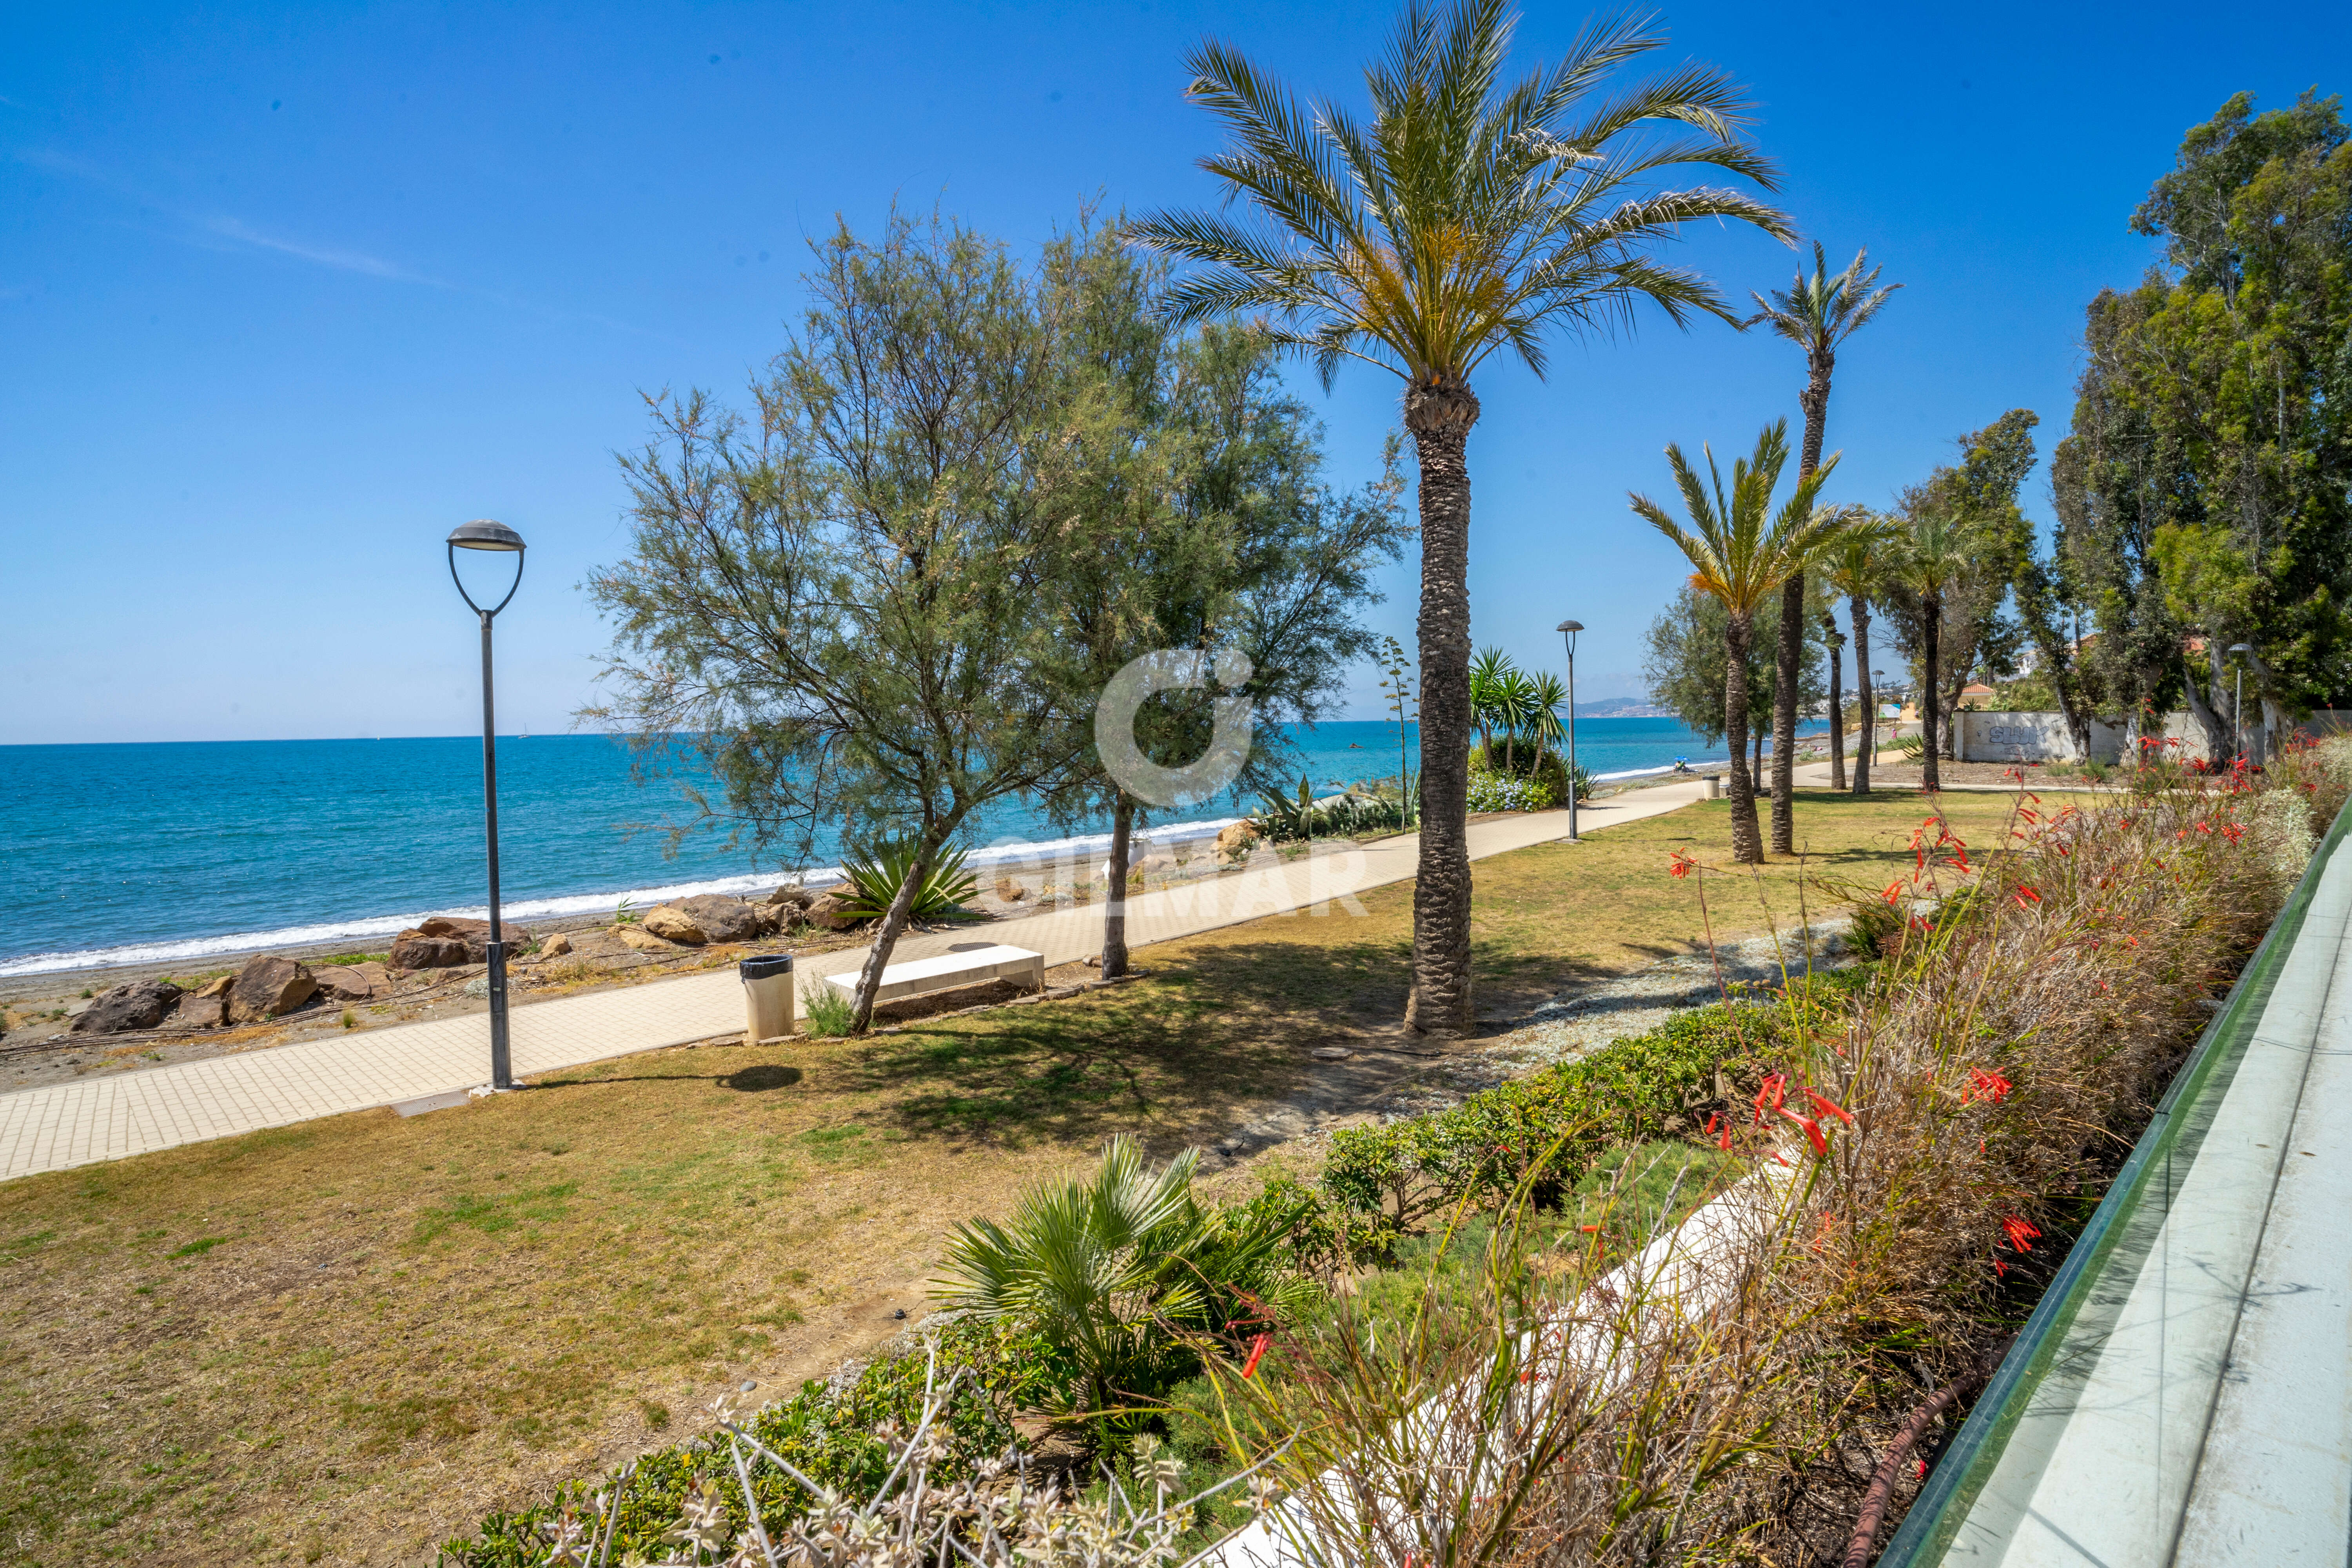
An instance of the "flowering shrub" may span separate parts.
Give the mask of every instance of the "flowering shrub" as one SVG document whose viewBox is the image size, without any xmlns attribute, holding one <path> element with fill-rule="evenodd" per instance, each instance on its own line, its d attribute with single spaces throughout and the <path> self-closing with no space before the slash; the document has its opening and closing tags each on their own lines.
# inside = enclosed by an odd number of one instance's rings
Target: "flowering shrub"
<svg viewBox="0 0 2352 1568">
<path fill-rule="evenodd" d="M 1468 810 L 1475 813 L 1507 811 L 1537 811 L 1549 809 L 1559 801 L 1556 791 L 1549 780 L 1474 770 L 1469 776 L 1467 795 Z"/>
</svg>

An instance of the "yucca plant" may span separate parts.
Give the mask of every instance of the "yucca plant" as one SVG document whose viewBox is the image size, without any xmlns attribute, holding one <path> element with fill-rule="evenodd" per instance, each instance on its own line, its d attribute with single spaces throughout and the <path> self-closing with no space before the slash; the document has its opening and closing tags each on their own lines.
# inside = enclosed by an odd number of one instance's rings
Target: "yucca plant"
<svg viewBox="0 0 2352 1568">
<path fill-rule="evenodd" d="M 914 865 L 915 845 L 905 841 L 888 839 L 865 851 L 845 850 L 843 870 L 849 888 L 845 913 L 860 919 L 879 919 L 886 913 Z M 966 852 L 952 847 L 942 850 L 917 893 L 909 918 L 934 919 L 954 914 L 978 889 L 978 878 L 968 869 Z"/>
<path fill-rule="evenodd" d="M 1199 1152 L 1190 1150 L 1156 1170 L 1146 1161 L 1139 1141 L 1125 1133 L 1112 1138 L 1092 1179 L 1042 1185 L 1025 1194 L 1007 1225 L 977 1218 L 960 1226 L 946 1249 L 945 1278 L 932 1292 L 950 1305 L 1021 1322 L 1071 1355 L 1080 1370 L 1069 1408 L 1098 1416 L 1135 1414 L 1195 1369 L 1202 1337 L 1300 1304 L 1310 1289 L 1282 1268 L 1280 1235 L 1271 1224 L 1237 1210 L 1203 1209 L 1191 1193 Z"/>
</svg>

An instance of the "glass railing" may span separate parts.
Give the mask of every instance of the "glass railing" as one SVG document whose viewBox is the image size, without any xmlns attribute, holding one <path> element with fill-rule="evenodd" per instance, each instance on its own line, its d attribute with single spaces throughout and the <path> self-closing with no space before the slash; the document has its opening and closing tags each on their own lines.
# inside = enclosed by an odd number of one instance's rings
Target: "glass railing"
<svg viewBox="0 0 2352 1568">
<path fill-rule="evenodd" d="M 2318 1236 L 2341 1267 L 2352 1209 L 2281 1218 L 2273 1210 L 2285 1175 L 2299 1194 L 2343 1181 L 2322 1098 L 2352 1113 L 2351 986 L 2333 987 L 2352 907 L 2352 855 L 2337 854 L 2352 818 L 2347 805 L 2172 1086 L 2043 1297 L 1879 1561 L 1885 1568 L 1988 1563 L 2024 1565 L 2304 1561 L 2275 1551 L 2301 1533 L 2334 1550 L 2312 1561 L 2345 1562 L 2346 1391 L 2352 1388 L 2352 1345 L 2326 1314 L 2345 1310 L 2344 1291 L 2282 1314 L 2278 1306 L 2313 1289 L 2273 1266 L 2303 1238 Z M 2281 1436 L 2280 1405 L 2311 1401 L 2310 1419 Z"/>
</svg>

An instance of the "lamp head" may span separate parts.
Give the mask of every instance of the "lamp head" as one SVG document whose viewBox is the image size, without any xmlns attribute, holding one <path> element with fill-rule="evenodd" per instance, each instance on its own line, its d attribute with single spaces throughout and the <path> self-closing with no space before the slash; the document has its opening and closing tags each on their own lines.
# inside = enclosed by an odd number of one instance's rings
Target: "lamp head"
<svg viewBox="0 0 2352 1568">
<path fill-rule="evenodd" d="M 527 547 L 521 536 L 510 528 L 495 521 L 478 520 L 461 524 L 451 532 L 446 542 L 451 546 L 482 551 L 520 552 Z"/>
<path fill-rule="evenodd" d="M 1573 633 L 1580 632 L 1584 629 L 1581 623 L 1572 620 L 1562 621 L 1556 629 L 1563 633 Z"/>
<path fill-rule="evenodd" d="M 2226 651 L 2232 654 L 2241 653 L 2251 653 L 2254 651 L 2252 645 L 2242 643 L 2231 646 Z"/>
</svg>

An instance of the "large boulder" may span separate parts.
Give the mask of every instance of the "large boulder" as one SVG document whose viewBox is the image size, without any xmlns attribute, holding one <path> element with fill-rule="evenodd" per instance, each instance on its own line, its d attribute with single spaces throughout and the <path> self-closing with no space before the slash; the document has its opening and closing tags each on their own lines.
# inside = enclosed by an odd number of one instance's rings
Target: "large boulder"
<svg viewBox="0 0 2352 1568">
<path fill-rule="evenodd" d="M 388 977 L 380 964 L 371 963 L 354 965 L 321 965 L 312 973 L 321 993 L 329 1003 L 345 1003 L 369 1000 L 389 989 Z"/>
<path fill-rule="evenodd" d="M 570 955 L 573 950 L 572 937 L 568 933 L 559 932 L 542 942 L 538 956 L 543 959 Z"/>
<path fill-rule="evenodd" d="M 643 930 L 671 942 L 691 946 L 703 946 L 710 938 L 695 918 L 676 905 L 661 905 L 648 910 L 643 918 Z"/>
<path fill-rule="evenodd" d="M 488 921 L 456 917 L 433 917 L 397 935 L 388 959 L 392 967 L 403 969 L 440 968 L 488 962 Z M 502 938 L 510 955 L 529 946 L 532 939 L 528 929 L 509 922 L 502 924 Z"/>
<path fill-rule="evenodd" d="M 709 942 L 725 943 L 751 941 L 763 934 L 768 926 L 757 907 L 734 898 L 705 893 L 678 900 L 668 905 L 688 916 Z"/>
<path fill-rule="evenodd" d="M 69 1026 L 72 1032 L 103 1034 L 155 1028 L 169 1015 L 183 994 L 180 988 L 168 981 L 152 979 L 128 983 L 110 989 L 92 1001 L 89 1007 L 75 1016 Z"/>
<path fill-rule="evenodd" d="M 643 926 L 633 924 L 615 927 L 613 933 L 622 944 L 630 949 L 641 952 L 662 954 L 675 953 L 678 945 L 669 942 Z"/>
<path fill-rule="evenodd" d="M 206 995 L 191 993 L 181 997 L 176 1007 L 165 1022 L 165 1026 L 175 1029 L 206 1028 L 218 1026 L 226 1022 L 226 1002 L 224 994 Z"/>
<path fill-rule="evenodd" d="M 865 917 L 850 913 L 848 910 L 850 900 L 845 890 L 831 890 L 817 896 L 807 908 L 804 917 L 809 923 L 822 930 L 835 931 L 849 930 L 863 922 Z"/>
<path fill-rule="evenodd" d="M 1261 837 L 1259 830 L 1248 821 L 1238 821 L 1228 825 L 1219 833 L 1214 844 L 1214 852 L 1221 859 L 1237 860 L 1246 858 L 1252 847 Z"/>
<path fill-rule="evenodd" d="M 229 1020 L 239 1023 L 255 1022 L 286 1013 L 310 1000 L 320 988 L 310 968 L 287 958 L 257 954 L 244 966 L 227 994 Z"/>
<path fill-rule="evenodd" d="M 765 900 L 766 904 L 772 907 L 790 907 L 795 909 L 806 909 L 813 900 L 814 896 L 805 889 L 794 884 L 787 884 L 775 889 Z"/>
</svg>

